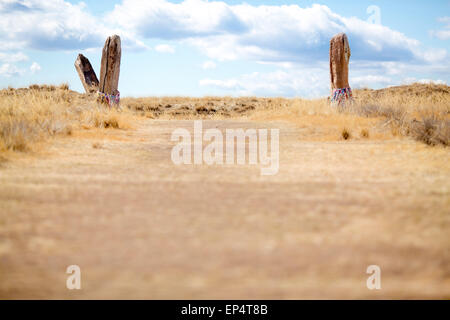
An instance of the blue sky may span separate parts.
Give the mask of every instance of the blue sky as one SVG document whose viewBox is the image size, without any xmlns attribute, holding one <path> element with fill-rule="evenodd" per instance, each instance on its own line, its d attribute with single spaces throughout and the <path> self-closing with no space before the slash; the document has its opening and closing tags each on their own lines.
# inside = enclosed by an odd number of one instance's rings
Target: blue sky
<svg viewBox="0 0 450 320">
<path fill-rule="evenodd" d="M 375 88 L 417 82 L 450 83 L 450 1 L 373 0 L 369 1 L 287 1 L 241 1 L 237 0 L 221 1 L 188 0 L 180 1 L 152 0 L 88 1 L 40 0 L 0 0 L 0 87 L 18 87 L 36 83 L 59 84 L 67 81 L 72 89 L 82 92 L 82 86 L 73 65 L 78 53 L 82 53 L 89 58 L 98 76 L 102 46 L 107 36 L 116 33 L 122 37 L 122 63 L 119 87 L 122 96 L 184 95 L 189 96 L 222 95 L 238 96 L 242 95 L 319 97 L 329 94 L 328 43 L 333 34 L 347 32 L 352 52 L 350 71 L 350 84 L 353 88 L 362 87 Z"/>
</svg>

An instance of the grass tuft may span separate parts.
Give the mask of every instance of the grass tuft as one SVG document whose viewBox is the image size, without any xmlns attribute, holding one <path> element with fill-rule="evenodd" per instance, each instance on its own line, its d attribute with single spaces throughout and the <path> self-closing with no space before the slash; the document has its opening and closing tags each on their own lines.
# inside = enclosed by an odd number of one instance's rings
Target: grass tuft
<svg viewBox="0 0 450 320">
<path fill-rule="evenodd" d="M 347 128 L 343 128 L 341 132 L 341 135 L 344 140 L 349 140 L 351 138 L 351 134 L 349 130 Z"/>
<path fill-rule="evenodd" d="M 369 131 L 366 129 L 362 129 L 360 132 L 360 136 L 361 138 L 365 138 L 365 139 L 369 138 Z"/>
<path fill-rule="evenodd" d="M 424 117 L 421 121 L 414 120 L 410 124 L 410 135 L 414 137 L 416 140 L 421 141 L 427 144 L 432 146 L 439 145 L 449 146 L 450 142 L 450 120 L 440 119 L 435 115 Z"/>
</svg>

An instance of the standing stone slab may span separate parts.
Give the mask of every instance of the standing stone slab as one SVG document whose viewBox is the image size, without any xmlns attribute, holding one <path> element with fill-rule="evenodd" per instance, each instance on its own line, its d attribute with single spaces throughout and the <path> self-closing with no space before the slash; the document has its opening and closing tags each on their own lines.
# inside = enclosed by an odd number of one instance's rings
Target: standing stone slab
<svg viewBox="0 0 450 320">
<path fill-rule="evenodd" d="M 93 93 L 98 91 L 99 86 L 99 82 L 94 70 L 93 69 L 91 64 L 87 58 L 83 54 L 79 54 L 74 64 L 81 81 L 86 93 Z"/>
<path fill-rule="evenodd" d="M 332 101 L 340 103 L 346 100 L 350 100 L 352 95 L 348 79 L 349 73 L 349 62 L 351 54 L 348 38 L 345 33 L 339 33 L 330 40 L 330 68 L 331 90 Z"/>
<path fill-rule="evenodd" d="M 104 94 L 109 95 L 119 95 L 118 87 L 119 77 L 120 72 L 121 50 L 121 41 L 119 35 L 114 35 L 109 37 L 108 37 L 105 43 L 102 54 L 100 76 L 100 80 L 99 91 Z"/>
</svg>

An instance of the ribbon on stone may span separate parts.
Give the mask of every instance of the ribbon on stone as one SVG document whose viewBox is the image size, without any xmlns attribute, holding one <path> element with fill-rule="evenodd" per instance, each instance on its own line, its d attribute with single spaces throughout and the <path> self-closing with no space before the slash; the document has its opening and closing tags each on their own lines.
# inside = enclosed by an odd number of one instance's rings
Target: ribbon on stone
<svg viewBox="0 0 450 320">
<path fill-rule="evenodd" d="M 350 87 L 346 87 L 348 88 L 334 89 L 333 92 L 331 99 L 331 102 L 336 104 L 339 105 L 343 104 L 348 100 L 352 100 L 352 91 Z"/>
<path fill-rule="evenodd" d="M 100 100 L 100 102 L 105 102 L 110 106 L 114 105 L 118 105 L 120 101 L 120 93 L 117 89 L 117 94 L 115 95 L 106 94 L 102 92 L 98 91 L 97 90 L 97 94 Z"/>
</svg>

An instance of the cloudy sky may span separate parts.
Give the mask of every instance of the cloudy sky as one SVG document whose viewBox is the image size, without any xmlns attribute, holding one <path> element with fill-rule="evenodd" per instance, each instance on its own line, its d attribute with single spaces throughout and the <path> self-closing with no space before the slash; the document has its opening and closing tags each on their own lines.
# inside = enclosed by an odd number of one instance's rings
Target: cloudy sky
<svg viewBox="0 0 450 320">
<path fill-rule="evenodd" d="M 227 1 L 186 0 L 182 1 L 154 0 L 80 1 L 48 0 L 0 0 L 0 87 L 25 86 L 34 83 L 60 84 L 67 81 L 73 90 L 83 91 L 73 64 L 79 52 L 90 58 L 98 76 L 100 67 L 101 49 L 107 36 L 116 33 L 122 38 L 122 63 L 119 87 L 122 96 L 171 95 L 201 96 L 206 95 L 225 95 L 290 96 L 317 97 L 327 95 L 329 91 L 328 49 L 330 37 L 339 32 L 347 32 L 352 52 L 350 71 L 350 85 L 355 88 L 360 87 L 376 88 L 419 81 L 424 82 L 431 81 L 450 84 L 450 0 L 434 1 L 411 0 L 331 1 L 288 0 L 274 1 L 233 0 Z"/>
</svg>

